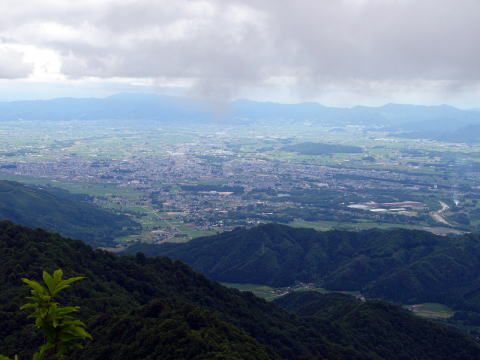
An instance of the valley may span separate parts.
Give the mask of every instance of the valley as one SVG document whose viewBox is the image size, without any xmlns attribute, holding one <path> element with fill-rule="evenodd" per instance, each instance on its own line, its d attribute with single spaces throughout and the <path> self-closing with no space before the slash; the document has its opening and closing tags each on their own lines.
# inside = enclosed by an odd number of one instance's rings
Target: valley
<svg viewBox="0 0 480 360">
<path fill-rule="evenodd" d="M 322 294 L 334 293 L 341 293 L 354 296 L 358 299 L 366 299 L 357 291 L 338 291 L 332 292 L 320 287 L 318 287 L 314 284 L 306 284 L 300 283 L 296 285 L 288 287 L 280 287 L 278 288 L 265 285 L 230 283 L 223 283 L 221 284 L 227 287 L 237 289 L 241 291 L 251 292 L 255 295 L 268 301 L 272 301 L 286 295 L 296 292 L 302 292 L 309 291 L 318 292 Z M 447 320 L 452 318 L 455 313 L 450 307 L 437 303 L 419 303 L 421 304 L 404 305 L 403 307 L 409 310 L 415 314 L 422 317 L 434 320 Z"/>
<path fill-rule="evenodd" d="M 0 30 L 0 360 L 480 360 L 480 125 L 480 0 L 343 0 L 339 1 L 101 0 L 2 0 Z"/>
<path fill-rule="evenodd" d="M 156 124 L 134 124 L 130 121 L 91 120 L 87 121 L 44 121 L 40 129 L 31 121 L 0 122 L 0 132 L 6 140 L 0 146 L 0 180 L 26 185 L 28 191 L 46 191 L 63 196 L 122 219 L 123 227 L 104 222 L 108 235 L 95 239 L 95 231 L 105 234 L 105 230 L 85 222 L 88 232 L 69 232 L 65 215 L 45 210 L 52 218 L 42 222 L 23 221 L 19 223 L 59 231 L 64 235 L 85 239 L 89 243 L 115 253 L 142 251 L 149 253 L 149 246 L 187 243 L 196 238 L 225 233 L 239 227 L 252 228 L 262 224 L 277 223 L 323 231 L 339 230 L 356 232 L 372 229 L 397 229 L 420 230 L 450 238 L 480 230 L 480 194 L 476 180 L 480 174 L 480 145 L 398 137 L 392 131 L 358 124 L 336 127 L 330 124 L 296 123 L 284 121 L 281 127 L 265 122 L 230 123 L 196 126 Z M 243 274 L 236 278 L 217 278 L 228 286 L 253 293 L 270 301 L 298 291 L 332 292 L 318 279 L 306 278 L 287 284 L 258 281 Z M 456 303 L 426 296 L 413 299 L 392 299 L 418 315 L 439 321 L 457 324 L 471 324 L 466 331 L 477 331 L 477 321 L 460 309 L 450 307 Z M 371 289 L 340 285 L 332 290 L 359 297 L 372 296 Z M 20 203 L 10 202 L 9 206 L 23 213 Z M 4 218 L 19 222 L 14 216 L 4 212 Z M 452 319 L 463 316 L 468 318 L 459 322 Z"/>
<path fill-rule="evenodd" d="M 0 134 L 6 139 L 0 146 L 0 178 L 56 188 L 90 196 L 93 204 L 127 216 L 141 224 L 141 230 L 131 235 L 118 237 L 108 246 L 122 245 L 138 241 L 150 243 L 183 242 L 199 236 L 230 230 L 238 226 L 253 226 L 263 223 L 274 222 L 326 230 L 336 228 L 358 230 L 376 227 L 386 228 L 405 227 L 425 230 L 444 235 L 475 231 L 480 228 L 480 194 L 476 180 L 480 174 L 480 145 L 445 143 L 439 141 L 397 138 L 384 130 L 360 125 L 337 127 L 330 125 L 303 123 L 300 127 L 286 121 L 279 128 L 263 122 L 239 124 L 231 123 L 185 127 L 181 125 L 173 126 L 162 123 L 137 125 L 129 121 L 44 121 L 39 129 L 33 121 L 0 122 Z M 296 144 L 300 144 L 302 151 L 294 152 Z"/>
</svg>

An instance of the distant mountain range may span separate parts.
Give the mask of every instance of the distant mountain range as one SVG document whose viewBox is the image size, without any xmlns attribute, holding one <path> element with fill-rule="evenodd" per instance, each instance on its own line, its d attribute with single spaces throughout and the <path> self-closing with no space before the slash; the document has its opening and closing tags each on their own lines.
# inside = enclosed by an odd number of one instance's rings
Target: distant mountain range
<svg viewBox="0 0 480 360">
<path fill-rule="evenodd" d="M 400 229 L 396 230 L 336 231 L 319 232 L 311 229 L 300 229 L 278 224 L 267 224 L 247 230 L 240 229 L 208 237 L 198 238 L 183 244 L 146 245 L 138 243 L 127 251 L 134 252 L 141 251 L 148 255 L 160 255 L 184 261 L 198 271 L 215 280 L 224 282 L 262 284 L 278 287 L 293 285 L 298 282 L 315 283 L 329 290 L 346 291 L 358 291 L 369 297 L 378 297 L 396 302 L 410 304 L 432 302 L 447 304 L 459 310 L 472 310 L 480 313 L 480 238 L 474 235 L 452 238 L 438 236 L 422 231 Z"/>
<path fill-rule="evenodd" d="M 0 354 L 19 354 L 21 359 L 28 359 L 41 340 L 32 323 L 19 308 L 29 294 L 21 278 L 39 279 L 42 271 L 62 268 L 67 276 L 85 275 L 85 280 L 67 290 L 60 301 L 80 306 L 79 317 L 86 322 L 93 338 L 84 348 L 67 355 L 68 359 L 78 360 L 123 359 L 135 360 L 146 359 L 245 359 L 268 360 L 293 359 L 388 360 L 412 359 L 421 360 L 472 360 L 480 358 L 480 346 L 472 339 L 450 328 L 419 318 L 408 311 L 380 301 L 361 301 L 346 295 L 322 295 L 310 293 L 288 295 L 273 304 L 246 293 L 224 287 L 194 272 L 184 264 L 164 258 L 148 259 L 141 255 L 134 257 L 118 257 L 102 251 L 94 251 L 82 242 L 71 240 L 40 230 L 33 230 L 0 221 Z"/>
<path fill-rule="evenodd" d="M 151 95 L 125 94 L 120 94 L 104 98 L 61 98 L 48 100 L 21 101 L 0 103 L 0 120 L 14 120 L 18 119 L 31 120 L 129 120 L 136 121 L 140 120 L 159 121 L 189 120 L 204 121 L 210 117 L 209 110 L 206 104 L 191 99 L 176 97 Z"/>
<path fill-rule="evenodd" d="M 51 187 L 39 187 L 25 185 L 17 182 L 0 180 L 0 220 L 9 220 L 26 226 L 43 228 L 52 231 L 58 232 L 65 236 L 83 240 L 90 245 L 99 246 L 107 246 L 112 245 L 115 238 L 140 231 L 140 225 L 124 215 L 119 215 L 102 209 L 88 202 L 84 195 L 76 195 L 60 189 Z"/>
<path fill-rule="evenodd" d="M 349 108 L 328 107 L 315 103 L 284 104 L 269 102 L 260 102 L 245 100 L 232 101 L 225 112 L 217 112 L 208 102 L 197 99 L 149 94 L 119 94 L 105 98 L 62 98 L 50 100 L 21 101 L 0 103 L 0 120 L 15 120 L 19 119 L 32 120 L 117 120 L 153 123 L 192 122 L 196 123 L 213 122 L 219 126 L 218 117 L 226 121 L 238 123 L 265 122 L 273 123 L 306 121 L 337 126 L 348 124 L 360 124 L 370 126 L 381 126 L 394 131 L 402 131 L 413 136 L 417 136 L 434 138 L 448 132 L 472 125 L 480 125 L 480 112 L 471 110 L 462 110 L 447 105 L 429 106 L 389 104 L 378 107 L 370 107 L 360 106 Z"/>
</svg>

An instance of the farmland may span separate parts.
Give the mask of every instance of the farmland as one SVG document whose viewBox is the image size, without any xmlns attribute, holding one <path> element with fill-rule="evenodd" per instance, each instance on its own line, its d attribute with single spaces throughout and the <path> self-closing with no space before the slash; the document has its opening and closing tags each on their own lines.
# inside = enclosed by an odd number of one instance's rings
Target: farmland
<svg viewBox="0 0 480 360">
<path fill-rule="evenodd" d="M 357 126 L 347 126 L 342 129 L 313 125 L 271 127 L 266 125 L 235 125 L 191 127 L 142 125 L 134 126 L 128 122 L 114 123 L 103 121 L 75 122 L 46 121 L 40 129 L 27 120 L 0 123 L 0 133 L 5 140 L 0 146 L 0 179 L 14 180 L 33 185 L 47 185 L 90 196 L 96 205 L 129 215 L 142 225 L 142 232 L 117 239 L 119 243 L 138 241 L 157 243 L 186 241 L 197 236 L 212 234 L 240 226 L 250 226 L 267 222 L 277 222 L 320 229 L 340 228 L 358 230 L 376 227 L 384 228 L 403 227 L 422 229 L 441 234 L 455 234 L 480 229 L 480 197 L 476 180 L 480 174 L 480 146 L 445 142 L 397 138 L 385 131 Z"/>
</svg>

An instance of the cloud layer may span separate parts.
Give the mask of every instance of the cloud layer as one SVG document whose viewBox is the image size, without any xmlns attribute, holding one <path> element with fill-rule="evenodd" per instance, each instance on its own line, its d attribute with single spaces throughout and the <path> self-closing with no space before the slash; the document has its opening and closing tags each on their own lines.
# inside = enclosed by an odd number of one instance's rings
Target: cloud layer
<svg viewBox="0 0 480 360">
<path fill-rule="evenodd" d="M 205 95 L 230 97 L 244 93 L 246 89 L 267 89 L 287 87 L 305 94 L 317 94 L 334 89 L 348 89 L 353 92 L 394 92 L 399 89 L 422 86 L 426 90 L 446 93 L 460 89 L 476 89 L 480 81 L 480 0 L 243 0 L 166 1 L 162 0 L 85 0 L 77 2 L 56 0 L 32 0 L 27 3 L 16 0 L 5 0 L 1 3 L 0 44 L 34 47 L 40 51 L 53 51 L 57 57 L 59 75 L 72 79 L 91 78 L 112 79 L 116 78 L 145 79 L 162 84 L 180 82 Z M 2 51 L 0 46 L 0 77 L 11 78 L 26 76 L 35 71 L 16 53 Z M 42 69 L 36 66 L 36 75 Z"/>
<path fill-rule="evenodd" d="M 4 47 L 0 42 L 0 79 L 12 79 L 23 78 L 29 76 L 33 70 L 33 64 L 29 63 L 24 60 L 24 56 L 22 52 L 11 48 L 12 47 Z"/>
</svg>

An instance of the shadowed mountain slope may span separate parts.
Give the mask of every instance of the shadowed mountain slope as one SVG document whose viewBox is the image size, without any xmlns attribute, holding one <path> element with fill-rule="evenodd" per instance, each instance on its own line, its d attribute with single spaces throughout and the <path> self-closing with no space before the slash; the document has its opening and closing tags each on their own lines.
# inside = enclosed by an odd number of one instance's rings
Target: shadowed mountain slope
<svg viewBox="0 0 480 360">
<path fill-rule="evenodd" d="M 331 303 L 331 318 L 347 324 L 343 328 L 321 321 L 314 316 L 306 317 L 295 315 L 250 294 L 228 289 L 197 274 L 181 263 L 164 258 L 147 259 L 140 254 L 135 257 L 119 257 L 100 251 L 95 251 L 81 242 L 67 239 L 39 230 L 32 230 L 5 222 L 0 222 L 0 353 L 18 353 L 26 359 L 40 339 L 36 337 L 30 320 L 17 309 L 29 291 L 21 284 L 21 277 L 38 278 L 44 268 L 49 271 L 59 267 L 63 268 L 67 276 L 82 275 L 87 279 L 65 292 L 65 301 L 81 306 L 80 318 L 85 319 L 94 338 L 83 350 L 71 355 L 71 359 L 279 359 L 313 358 L 322 359 L 386 359 L 404 359 L 403 355 L 414 355 L 416 359 L 474 359 L 480 357 L 480 348 L 475 342 L 457 332 L 420 319 L 413 319 L 413 315 L 388 305 L 376 317 L 377 307 L 372 307 L 364 328 L 365 334 L 372 334 L 368 326 L 384 326 L 380 317 L 387 316 L 402 327 L 397 334 L 394 329 L 388 329 L 390 337 L 356 336 L 344 332 L 361 326 L 361 319 L 352 318 L 352 324 L 344 312 L 345 304 L 340 300 L 338 309 Z M 424 330 L 421 338 L 408 337 L 408 348 L 396 357 L 396 344 L 402 342 L 406 333 L 416 334 L 412 324 Z M 431 352 L 436 346 L 440 351 Z"/>
<path fill-rule="evenodd" d="M 264 284 L 278 287 L 292 285 L 297 282 L 316 283 L 330 290 L 341 290 L 360 291 L 369 297 L 378 297 L 402 303 L 440 302 L 461 309 L 473 309 L 480 312 L 480 239 L 475 235 L 452 238 L 438 236 L 425 232 L 413 230 L 370 230 L 358 232 L 344 231 L 317 232 L 311 229 L 301 229 L 271 223 L 246 230 L 240 229 L 208 237 L 199 238 L 184 244 L 144 245 L 140 244 L 133 246 L 129 251 L 142 251 L 149 255 L 162 255 L 181 260 L 214 280 L 226 282 Z"/>
<path fill-rule="evenodd" d="M 124 215 L 118 215 L 100 208 L 86 201 L 85 196 L 75 195 L 61 189 L 47 187 L 43 188 L 25 185 L 17 182 L 0 180 L 0 220 L 9 220 L 16 223 L 32 227 L 38 227 L 61 233 L 62 235 L 80 239 L 94 246 L 102 246 L 111 245 L 115 238 L 121 236 L 140 231 L 140 225 Z"/>
</svg>

